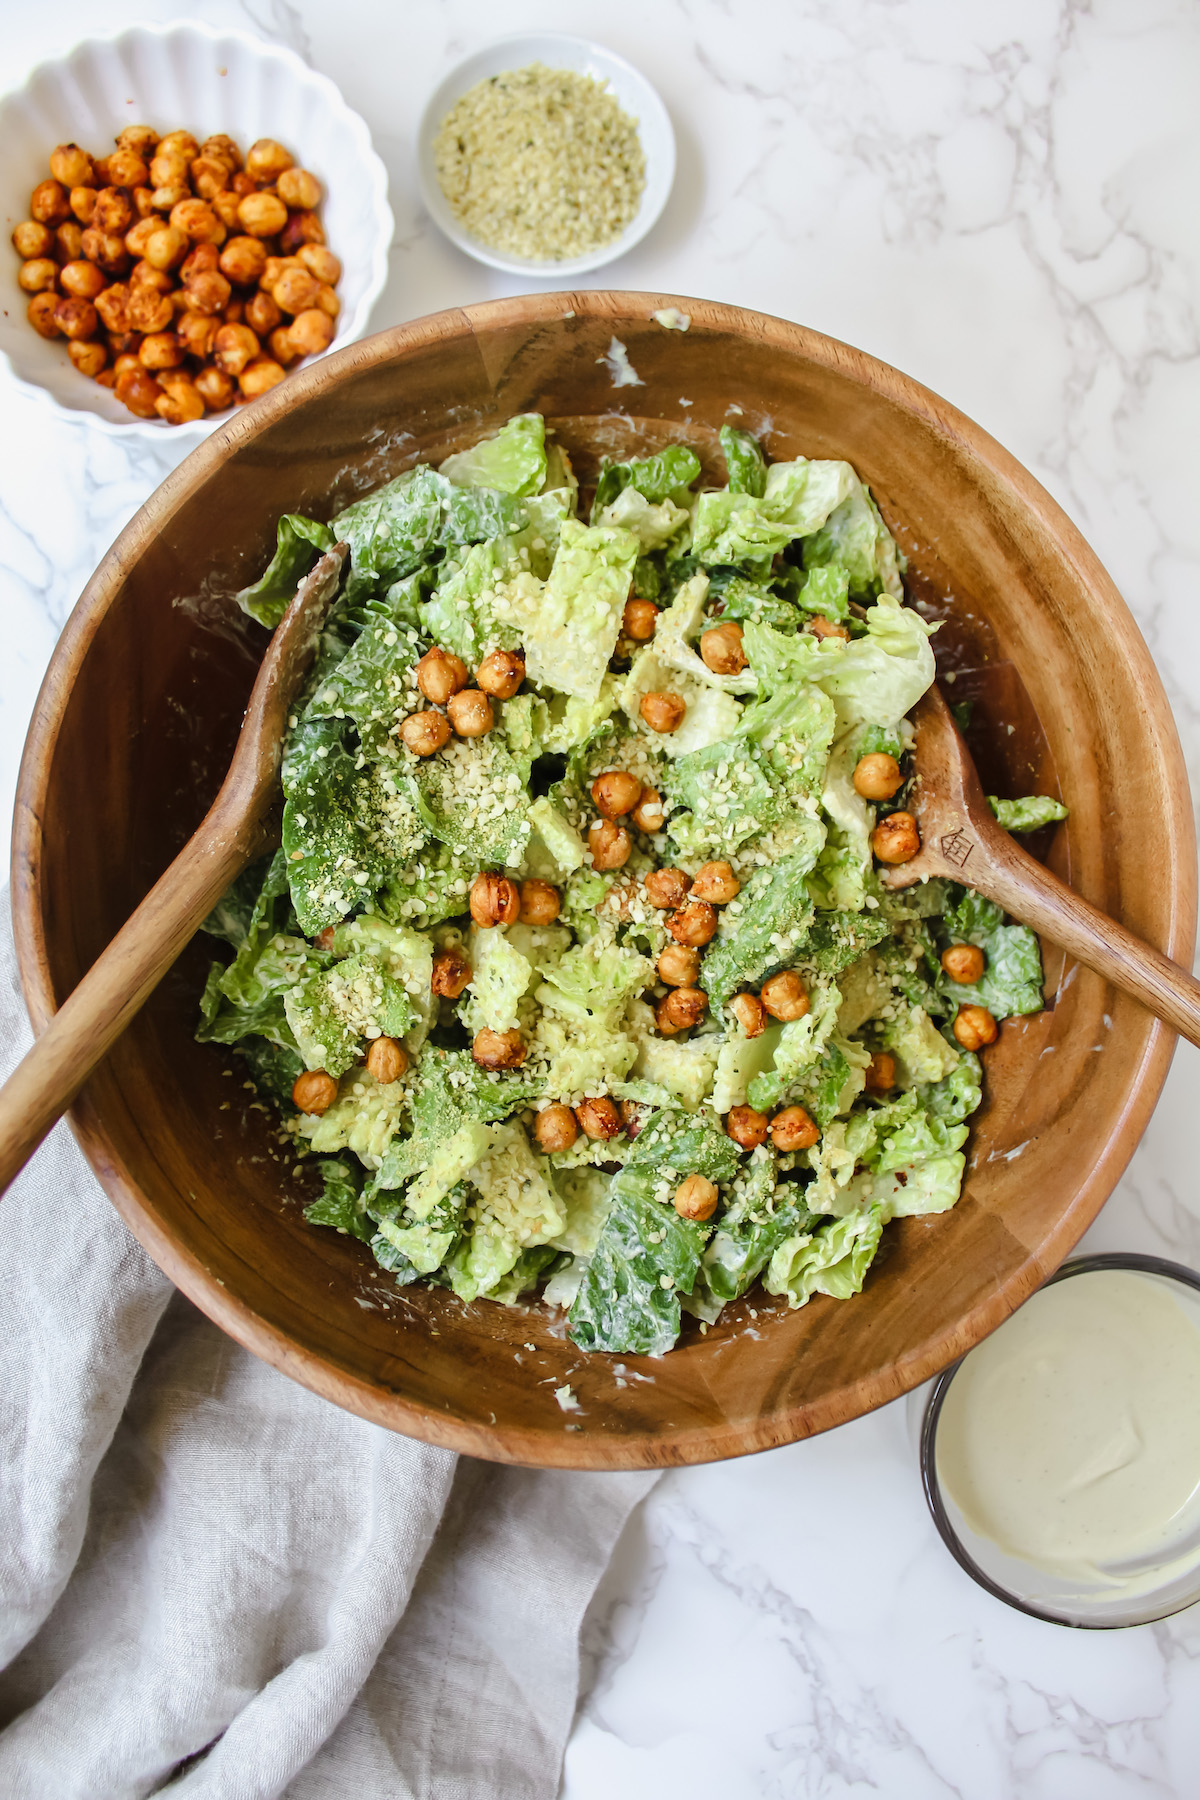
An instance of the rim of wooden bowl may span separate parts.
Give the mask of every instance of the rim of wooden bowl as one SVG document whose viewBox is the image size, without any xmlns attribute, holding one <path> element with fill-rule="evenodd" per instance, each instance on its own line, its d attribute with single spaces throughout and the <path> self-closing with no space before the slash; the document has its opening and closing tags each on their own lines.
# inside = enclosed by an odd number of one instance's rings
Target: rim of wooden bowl
<svg viewBox="0 0 1200 1800">
<path fill-rule="evenodd" d="M 54 750 L 78 672 L 105 614 L 120 600 L 126 571 L 219 464 L 295 409 L 317 400 L 350 376 L 441 340 L 540 325 L 569 313 L 614 325 L 675 307 L 700 327 L 751 335 L 786 357 L 800 357 L 854 380 L 939 433 L 955 456 L 971 458 L 1033 515 L 1080 587 L 1103 603 L 1109 654 L 1125 663 L 1157 744 L 1166 780 L 1157 795 L 1171 874 L 1165 953 L 1190 964 L 1195 930 L 1197 886 L 1194 831 L 1185 766 L 1170 708 L 1146 644 L 1118 591 L 1079 531 L 1035 479 L 979 426 L 919 383 L 861 351 L 791 322 L 736 307 L 666 294 L 597 290 L 525 296 L 447 310 L 374 335 L 305 368 L 222 426 L 156 490 L 110 548 L 80 596 L 52 657 L 37 704 L 21 764 L 13 832 L 13 916 L 23 988 L 35 1029 L 40 1030 L 56 1006 L 41 899 L 43 806 Z M 1122 1108 L 1072 1201 L 1036 1249 L 984 1302 L 901 1359 L 809 1400 L 743 1419 L 615 1438 L 458 1420 L 382 1388 L 302 1347 L 241 1300 L 166 1231 L 123 1163 L 86 1088 L 70 1114 L 71 1126 L 92 1167 L 127 1225 L 170 1279 L 232 1338 L 297 1381 L 362 1416 L 420 1439 L 491 1460 L 546 1466 L 611 1469 L 698 1463 L 782 1445 L 860 1415 L 929 1379 L 993 1329 L 1054 1271 L 1094 1218 L 1127 1164 L 1156 1104 L 1174 1050 L 1175 1034 L 1155 1022 L 1130 1073 Z"/>
</svg>

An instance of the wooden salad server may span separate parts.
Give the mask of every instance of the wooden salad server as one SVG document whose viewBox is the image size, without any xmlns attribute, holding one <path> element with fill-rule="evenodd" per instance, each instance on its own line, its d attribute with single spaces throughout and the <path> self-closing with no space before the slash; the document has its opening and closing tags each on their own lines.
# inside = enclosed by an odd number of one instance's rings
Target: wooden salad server
<svg viewBox="0 0 1200 1800">
<path fill-rule="evenodd" d="M 270 848 L 271 817 L 279 798 L 278 779 L 288 713 L 313 660 L 324 619 L 339 584 L 348 546 L 340 543 L 322 557 L 302 583 L 270 641 L 253 687 L 227 777 L 198 829 L 58 1011 L 0 1091 L 0 1192 L 4 1191 L 151 994 L 232 881 L 255 856 Z"/>
<path fill-rule="evenodd" d="M 1088 903 L 1031 856 L 997 822 L 984 795 L 973 761 L 936 682 L 914 709 L 916 782 L 912 808 L 920 830 L 921 849 L 912 860 L 882 872 L 884 885 L 902 890 L 924 877 L 947 877 L 976 891 L 1130 995 L 1191 1042 L 1200 1046 L 1200 984 L 1191 974 Z"/>
</svg>

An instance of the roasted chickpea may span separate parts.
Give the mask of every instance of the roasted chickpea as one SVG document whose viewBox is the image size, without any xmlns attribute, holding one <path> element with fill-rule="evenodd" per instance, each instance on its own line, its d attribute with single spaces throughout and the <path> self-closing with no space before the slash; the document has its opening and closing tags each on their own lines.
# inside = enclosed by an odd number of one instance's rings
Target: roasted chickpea
<svg viewBox="0 0 1200 1800">
<path fill-rule="evenodd" d="M 535 1139 L 540 1149 L 547 1154 L 564 1151 L 573 1145 L 579 1135 L 579 1126 L 574 1113 L 566 1104 L 557 1103 L 546 1106 L 536 1114 L 533 1129 Z"/>
<path fill-rule="evenodd" d="M 221 371 L 211 366 L 200 370 L 195 379 L 195 384 L 208 411 L 217 412 L 225 410 L 233 401 L 235 391 L 233 381 Z"/>
<path fill-rule="evenodd" d="M 142 255 L 155 267 L 164 270 L 173 269 L 181 263 L 189 248 L 189 242 L 185 234 L 169 224 L 159 224 L 155 230 L 147 234 L 143 247 Z"/>
<path fill-rule="evenodd" d="M 274 182 L 287 170 L 292 169 L 294 160 L 284 146 L 272 138 L 264 137 L 255 141 L 250 147 L 245 158 L 245 171 L 257 182 Z"/>
<path fill-rule="evenodd" d="M 325 1114 L 337 1099 L 338 1087 L 336 1080 L 323 1070 L 303 1072 L 295 1081 L 292 1091 L 292 1100 L 297 1109 L 308 1114 Z"/>
<path fill-rule="evenodd" d="M 405 719 L 399 729 L 399 736 L 407 748 L 417 757 L 427 757 L 442 749 L 450 737 L 450 726 L 443 714 L 430 710 L 415 712 Z"/>
<path fill-rule="evenodd" d="M 224 161 L 231 174 L 241 170 L 243 166 L 242 154 L 235 140 L 226 134 L 219 133 L 208 136 L 199 146 L 200 156 Z"/>
<path fill-rule="evenodd" d="M 33 220 L 54 228 L 64 222 L 70 214 L 68 192 L 58 180 L 51 179 L 42 182 L 35 187 L 31 195 L 30 210 Z"/>
<path fill-rule="evenodd" d="M 476 675 L 476 686 L 491 697 L 506 700 L 515 695 L 525 677 L 526 668 L 524 654 L 519 651 L 507 651 L 496 648 L 490 651 L 481 663 Z"/>
<path fill-rule="evenodd" d="M 179 318 L 175 327 L 177 335 L 187 354 L 203 360 L 211 355 L 220 322 L 216 318 L 185 311 Z"/>
<path fill-rule="evenodd" d="M 292 266 L 283 270 L 277 281 L 270 289 L 271 296 L 284 314 L 295 315 L 316 306 L 321 284 L 302 266 Z"/>
<path fill-rule="evenodd" d="M 321 284 L 334 287 L 340 279 L 342 271 L 340 262 L 336 255 L 321 244 L 313 243 L 305 243 L 300 246 L 296 253 L 298 260 Z"/>
<path fill-rule="evenodd" d="M 957 943 L 947 948 L 941 955 L 940 961 L 943 969 L 952 980 L 960 984 L 973 984 L 979 981 L 985 970 L 985 954 L 979 947 L 966 943 Z"/>
<path fill-rule="evenodd" d="M 743 647 L 743 628 L 738 622 L 728 621 L 704 631 L 699 640 L 699 649 L 701 657 L 707 667 L 715 673 L 723 675 L 736 675 L 747 667 L 748 660 Z"/>
<path fill-rule="evenodd" d="M 644 642 L 653 637 L 660 609 L 651 601 L 638 598 L 630 598 L 624 605 L 622 628 L 626 637 L 636 642 Z"/>
<path fill-rule="evenodd" d="M 267 254 L 260 279 L 263 286 L 268 290 L 274 286 L 285 269 L 292 266 L 300 266 L 297 259 L 275 255 Z"/>
<path fill-rule="evenodd" d="M 238 209 L 238 221 L 243 231 L 259 238 L 272 237 L 281 232 L 287 221 L 287 209 L 276 195 L 262 192 L 247 195 L 240 201 Z"/>
<path fill-rule="evenodd" d="M 285 368 L 295 362 L 300 354 L 292 339 L 290 328 L 281 325 L 269 333 L 269 349 L 272 356 Z"/>
<path fill-rule="evenodd" d="M 311 172 L 293 167 L 283 171 L 277 178 L 276 185 L 279 197 L 290 210 L 313 211 L 319 205 L 322 195 L 321 184 Z"/>
<path fill-rule="evenodd" d="M 156 372 L 176 368 L 184 360 L 185 348 L 174 331 L 166 331 L 148 334 L 143 340 L 138 352 L 139 359 L 144 367 Z"/>
<path fill-rule="evenodd" d="M 240 196 L 229 189 L 224 189 L 209 197 L 208 203 L 225 228 L 227 232 L 237 232 L 239 228 L 238 208 L 240 204 Z"/>
<path fill-rule="evenodd" d="M 695 1174 L 686 1178 L 676 1189 L 673 1202 L 674 1208 L 681 1217 L 698 1222 L 706 1221 L 715 1213 L 719 1200 L 719 1191 L 715 1184 L 701 1175 Z"/>
<path fill-rule="evenodd" d="M 898 811 L 885 817 L 871 834 L 871 848 L 876 858 L 885 864 L 896 865 L 904 863 L 916 856 L 922 846 L 916 820 L 908 811 Z"/>
<path fill-rule="evenodd" d="M 114 390 L 118 399 L 138 417 L 153 418 L 157 416 L 157 402 L 166 392 L 155 379 L 139 365 L 136 371 L 123 372 L 117 376 Z"/>
<path fill-rule="evenodd" d="M 732 1107 L 726 1117 L 726 1132 L 744 1150 L 752 1150 L 765 1143 L 769 1132 L 770 1122 L 767 1115 L 745 1104 Z"/>
<path fill-rule="evenodd" d="M 408 1056 L 402 1045 L 393 1037 L 382 1035 L 370 1043 L 366 1058 L 366 1069 L 380 1085 L 388 1085 L 398 1080 L 408 1068 Z"/>
<path fill-rule="evenodd" d="M 818 639 L 835 639 L 849 642 L 851 635 L 849 629 L 843 624 L 830 621 L 818 614 L 810 617 L 807 624 L 807 630 Z"/>
<path fill-rule="evenodd" d="M 60 332 L 69 339 L 87 340 L 94 337 L 99 327 L 99 319 L 94 305 L 89 300 L 73 297 L 65 297 L 56 302 L 55 317 Z"/>
<path fill-rule="evenodd" d="M 682 986 L 673 989 L 656 1004 L 655 1011 L 656 1028 L 664 1035 L 673 1035 L 698 1024 L 708 1010 L 708 996 L 699 988 Z"/>
<path fill-rule="evenodd" d="M 229 189 L 236 194 L 239 199 L 257 191 L 257 184 L 254 178 L 242 169 L 233 174 L 229 182 Z"/>
<path fill-rule="evenodd" d="M 291 339 L 298 355 L 303 356 L 321 353 L 329 347 L 334 335 L 334 323 L 325 312 L 318 308 L 312 308 L 301 312 L 295 316 L 290 327 Z"/>
<path fill-rule="evenodd" d="M 703 864 L 694 877 L 691 891 L 694 898 L 707 901 L 714 905 L 724 905 L 737 896 L 741 885 L 730 864 L 724 861 L 716 861 Z"/>
<path fill-rule="evenodd" d="M 623 817 L 633 810 L 641 799 L 642 781 L 637 777 L 623 770 L 611 770 L 598 776 L 591 784 L 591 796 L 596 809 L 604 818 L 611 819 Z"/>
<path fill-rule="evenodd" d="M 128 280 L 131 291 L 140 286 L 147 286 L 161 295 L 173 296 L 176 290 L 173 276 L 166 271 L 157 269 L 143 258 L 129 273 Z"/>
<path fill-rule="evenodd" d="M 576 1118 L 585 1135 L 592 1140 L 608 1140 L 620 1134 L 621 1130 L 620 1116 L 615 1102 L 608 1096 L 584 1099 L 575 1110 Z"/>
<path fill-rule="evenodd" d="M 37 221 L 27 220 L 17 225 L 12 234 L 12 242 L 19 256 L 27 260 L 39 259 L 48 257 L 54 242 L 53 234 L 49 227 Z"/>
<path fill-rule="evenodd" d="M 779 1151 L 795 1151 L 810 1148 L 819 1141 L 820 1133 L 816 1124 L 804 1108 L 799 1106 L 791 1106 L 782 1110 L 774 1116 L 770 1123 L 769 1130 L 772 1141 Z"/>
<path fill-rule="evenodd" d="M 896 1086 L 896 1071 L 895 1058 L 890 1052 L 876 1052 L 872 1056 L 865 1074 L 865 1087 L 868 1092 L 889 1093 Z"/>
<path fill-rule="evenodd" d="M 142 366 L 135 350 L 122 351 L 116 358 L 113 369 L 114 376 L 117 380 L 128 373 L 141 371 Z M 140 343 L 140 337 L 136 334 L 130 334 L 130 339 L 135 345 Z"/>
<path fill-rule="evenodd" d="M 235 377 L 240 375 L 252 358 L 259 354 L 260 347 L 258 339 L 249 327 L 241 324 L 220 325 L 215 334 L 213 354 L 216 366 L 228 375 Z"/>
<path fill-rule="evenodd" d="M 222 273 L 232 282 L 248 286 L 258 282 L 262 277 L 268 259 L 265 248 L 260 239 L 243 234 L 232 238 L 220 249 L 219 266 Z"/>
<path fill-rule="evenodd" d="M 323 312 L 332 320 L 336 320 L 341 310 L 341 302 L 332 288 L 322 284 L 318 289 L 316 304 L 316 309 Z"/>
<path fill-rule="evenodd" d="M 230 176 L 234 172 L 223 159 L 202 154 L 192 160 L 189 166 L 190 182 L 196 194 L 204 201 L 211 201 L 216 194 L 225 190 Z"/>
<path fill-rule="evenodd" d="M 298 211 L 292 213 L 280 235 L 280 246 L 285 254 L 292 254 L 306 243 L 325 245 L 325 233 L 317 215 L 310 211 Z"/>
<path fill-rule="evenodd" d="M 118 148 L 131 150 L 144 159 L 152 155 L 160 139 L 154 128 L 147 125 L 126 126 L 117 137 L 115 141 Z"/>
<path fill-rule="evenodd" d="M 164 374 L 160 381 L 165 391 L 156 404 L 157 413 L 169 424 L 176 425 L 195 421 L 203 416 L 205 409 L 204 400 L 191 378 L 178 372 Z"/>
<path fill-rule="evenodd" d="M 202 269 L 189 276 L 184 283 L 187 308 L 204 314 L 214 315 L 227 310 L 231 295 L 230 282 L 216 269 Z"/>
<path fill-rule="evenodd" d="M 221 321 L 228 324 L 239 324 L 245 322 L 245 302 L 239 297 L 233 297 L 227 302 L 221 315 Z"/>
<path fill-rule="evenodd" d="M 130 255 L 139 258 L 144 257 L 146 247 L 154 233 L 161 229 L 161 223 L 155 215 L 140 219 L 125 233 L 125 248 Z"/>
<path fill-rule="evenodd" d="M 98 189 L 111 185 L 108 174 L 108 163 L 107 158 L 94 158 L 94 173 L 92 185 Z"/>
<path fill-rule="evenodd" d="M 68 188 L 91 183 L 94 168 L 91 156 L 73 142 L 59 145 L 50 153 L 49 164 L 51 174 L 55 180 Z"/>
<path fill-rule="evenodd" d="M 27 318 L 38 334 L 49 339 L 60 335 L 55 316 L 58 298 L 54 291 L 43 291 L 34 296 L 27 309 Z"/>
<path fill-rule="evenodd" d="M 143 333 L 157 333 L 168 329 L 174 320 L 174 311 L 170 297 L 147 285 L 140 284 L 131 287 L 127 313 L 129 329 Z"/>
<path fill-rule="evenodd" d="M 106 233 L 94 225 L 83 230 L 80 248 L 83 256 L 94 262 L 109 275 L 122 274 L 129 266 L 130 260 L 122 235 Z"/>
<path fill-rule="evenodd" d="M 68 354 L 72 363 L 79 372 L 93 379 L 104 370 L 107 359 L 107 352 L 102 344 L 91 340 L 75 339 L 68 344 Z"/>
<path fill-rule="evenodd" d="M 483 928 L 499 925 L 510 925 L 518 922 L 520 911 L 520 893 L 516 883 L 507 877 L 490 872 L 481 872 L 475 879 L 470 890 L 468 903 L 471 915 L 476 924 Z"/>
<path fill-rule="evenodd" d="M 122 283 L 116 283 L 104 289 L 97 297 L 95 304 L 102 323 L 110 333 L 117 334 L 126 332 L 130 329 L 128 312 L 131 295 L 129 287 Z"/>
<path fill-rule="evenodd" d="M 78 187 L 71 190 L 69 197 L 70 210 L 78 222 L 84 225 L 90 224 L 94 216 L 97 196 L 97 189 L 90 187 Z"/>
<path fill-rule="evenodd" d="M 30 260 L 23 264 L 18 274 L 18 284 L 25 292 L 33 294 L 53 290 L 56 286 L 59 272 L 58 266 L 51 258 L 39 257 Z"/>
<path fill-rule="evenodd" d="M 436 705 L 444 705 L 454 695 L 465 687 L 468 677 L 466 665 L 459 657 L 435 645 L 421 657 L 415 668 L 417 684 L 422 694 Z"/>
<path fill-rule="evenodd" d="M 682 870 L 668 867 L 652 871 L 645 876 L 644 885 L 647 898 L 654 907 L 664 910 L 680 906 L 691 890 L 691 880 Z"/>
<path fill-rule="evenodd" d="M 181 265 L 179 271 L 180 279 L 186 284 L 190 278 L 198 274 L 219 269 L 219 253 L 216 245 L 205 242 L 199 242 L 191 249 Z"/>
<path fill-rule="evenodd" d="M 593 822 L 588 831 L 588 844 L 594 868 L 599 871 L 605 872 L 622 867 L 627 862 L 632 850 L 632 842 L 628 832 L 624 827 L 609 819 L 600 819 Z"/>
<path fill-rule="evenodd" d="M 190 197 L 189 190 L 186 185 L 177 184 L 159 186 L 151 190 L 151 206 L 153 211 L 159 215 L 168 214 L 180 202 Z"/>
<path fill-rule="evenodd" d="M 729 1003 L 729 1009 L 740 1025 L 747 1038 L 754 1038 L 762 1034 L 766 1028 L 767 1018 L 766 1009 L 758 996 L 748 992 L 742 992 L 732 997 Z"/>
<path fill-rule="evenodd" d="M 534 878 L 522 881 L 520 889 L 520 923 L 537 926 L 550 924 L 557 918 L 561 909 L 561 897 L 558 889 L 546 881 Z"/>
<path fill-rule="evenodd" d="M 281 324 L 281 313 L 270 295 L 260 290 L 254 293 L 247 302 L 244 316 L 245 322 L 260 338 L 265 339 Z"/>
<path fill-rule="evenodd" d="M 994 1042 L 999 1034 L 996 1019 L 987 1009 L 977 1005 L 968 1005 L 960 1008 L 953 1024 L 953 1034 L 964 1050 L 975 1052 Z"/>
<path fill-rule="evenodd" d="M 154 212 L 153 201 L 153 190 L 145 186 L 134 187 L 132 194 L 135 210 L 140 220 L 153 216 Z M 72 206 L 74 210 L 74 191 L 72 197 Z M 76 190 L 75 192 L 84 192 L 87 190 Z"/>
<path fill-rule="evenodd" d="M 682 722 L 687 710 L 685 701 L 678 694 L 670 691 L 648 693 L 642 696 L 639 705 L 640 715 L 648 727 L 657 733 L 666 735 L 674 732 Z"/>
<path fill-rule="evenodd" d="M 652 788 L 644 788 L 637 804 L 630 815 L 633 823 L 640 830 L 651 836 L 662 830 L 665 823 L 665 811 L 660 794 Z"/>
<path fill-rule="evenodd" d="M 777 1020 L 786 1021 L 796 1020 L 806 1015 L 810 1009 L 809 994 L 803 981 L 797 971 L 789 970 L 775 975 L 763 984 L 760 993 L 761 1002 L 768 1013 Z"/>
<path fill-rule="evenodd" d="M 122 235 L 134 224 L 135 216 L 131 196 L 118 187 L 105 187 L 97 192 L 96 203 L 90 225 L 109 234 Z"/>
<path fill-rule="evenodd" d="M 503 1069 L 519 1067 L 526 1059 L 527 1047 L 519 1031 L 511 1030 L 500 1032 L 484 1029 L 476 1033 L 472 1047 L 473 1060 L 480 1066 L 489 1069 Z"/>
<path fill-rule="evenodd" d="M 472 967 L 459 949 L 447 948 L 434 953 L 431 984 L 433 993 L 445 998 L 458 999 L 472 978 Z"/>
<path fill-rule="evenodd" d="M 80 258 L 82 253 L 83 228 L 75 219 L 70 219 L 55 229 L 53 247 L 51 254 L 60 266 Z"/>
<path fill-rule="evenodd" d="M 659 978 L 669 986 L 677 988 L 691 988 L 697 984 L 700 972 L 701 960 L 697 951 L 691 947 L 672 942 L 665 947 L 657 960 L 656 969 Z"/>
<path fill-rule="evenodd" d="M 148 173 L 149 184 L 153 190 L 178 189 L 187 194 L 190 170 L 189 160 L 181 154 L 163 150 L 161 144 L 149 164 Z"/>
<path fill-rule="evenodd" d="M 856 764 L 853 776 L 853 784 L 857 792 L 868 801 L 889 801 L 903 784 L 903 775 L 897 760 L 888 753 L 877 752 L 862 756 Z"/>
<path fill-rule="evenodd" d="M 182 156 L 189 161 L 198 154 L 199 145 L 193 134 L 185 129 L 179 129 L 168 133 L 159 139 L 156 147 L 158 152 L 162 153 Z"/>
<path fill-rule="evenodd" d="M 665 922 L 667 930 L 678 942 L 691 947 L 701 947 L 709 942 L 716 933 L 718 918 L 716 912 L 710 904 L 689 899 L 683 906 L 669 915 Z"/>
<path fill-rule="evenodd" d="M 451 725 L 460 737 L 472 738 L 486 735 L 493 728 L 494 716 L 492 706 L 486 695 L 477 689 L 466 688 L 451 696 L 447 704 L 447 712 Z"/>
<path fill-rule="evenodd" d="M 134 151 L 118 147 L 107 159 L 107 174 L 110 187 L 131 191 L 147 184 L 149 176 L 148 163 Z"/>
<path fill-rule="evenodd" d="M 624 1133 L 632 1142 L 641 1134 L 649 1109 L 636 1101 L 622 1100 L 618 1107 Z"/>
</svg>

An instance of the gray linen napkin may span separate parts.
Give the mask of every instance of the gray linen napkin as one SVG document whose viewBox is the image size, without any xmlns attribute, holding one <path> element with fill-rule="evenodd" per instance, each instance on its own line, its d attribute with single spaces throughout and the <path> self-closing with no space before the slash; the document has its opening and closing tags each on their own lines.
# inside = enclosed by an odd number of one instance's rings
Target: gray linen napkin
<svg viewBox="0 0 1200 1800">
<path fill-rule="evenodd" d="M 243 1351 L 174 1291 L 113 1212 L 65 1125 L 59 1125 L 0 1205 L 7 1298 L 0 1341 L 0 1790 L 7 1800 L 125 1800 L 163 1791 L 215 1800 L 551 1799 L 577 1700 L 579 1623 L 623 1525 L 655 1476 L 569 1474 L 485 1466 L 387 1432 L 326 1403 Z M 0 1076 L 7 1074 L 29 1043 L 4 894 L 0 894 Z"/>
</svg>

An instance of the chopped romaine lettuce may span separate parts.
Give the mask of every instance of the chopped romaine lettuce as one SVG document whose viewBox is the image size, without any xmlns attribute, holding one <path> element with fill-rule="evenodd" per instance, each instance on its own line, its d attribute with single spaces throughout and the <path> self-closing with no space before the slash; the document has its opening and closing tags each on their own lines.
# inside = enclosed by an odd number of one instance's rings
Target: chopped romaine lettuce
<svg viewBox="0 0 1200 1800">
<path fill-rule="evenodd" d="M 1066 819 L 1069 809 L 1061 802 L 1046 796 L 1029 796 L 1013 800 L 1007 800 L 988 795 L 988 802 L 1000 825 L 1010 832 L 1026 832 Z"/>
<path fill-rule="evenodd" d="M 329 527 L 299 514 L 282 515 L 277 524 L 277 548 L 266 569 L 257 582 L 241 590 L 235 598 L 242 609 L 258 622 L 272 630 L 280 622 L 300 583 L 320 554 L 332 548 L 337 539 Z"/>
</svg>

